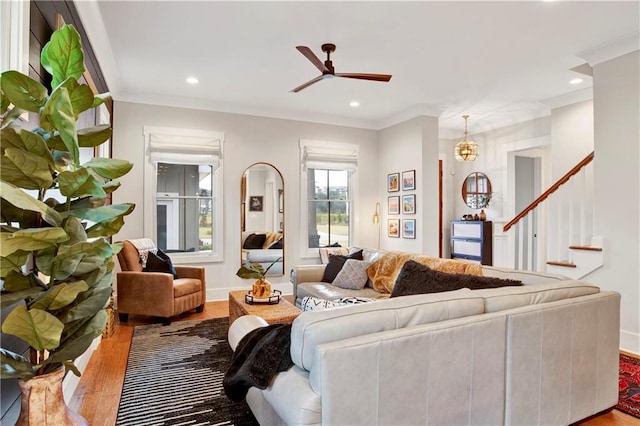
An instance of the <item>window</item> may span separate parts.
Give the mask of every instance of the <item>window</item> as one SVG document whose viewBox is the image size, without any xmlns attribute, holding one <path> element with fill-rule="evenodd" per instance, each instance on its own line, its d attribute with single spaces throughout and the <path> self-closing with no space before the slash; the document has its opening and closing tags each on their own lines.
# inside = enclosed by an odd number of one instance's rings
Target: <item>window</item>
<svg viewBox="0 0 640 426">
<path fill-rule="evenodd" d="M 344 247 L 349 246 L 349 214 L 350 210 L 349 187 L 349 172 L 345 170 L 307 169 L 307 175 L 308 182 L 313 184 L 308 185 L 308 222 L 309 248 L 314 248 L 331 245 L 337 243 Z"/>
<path fill-rule="evenodd" d="M 222 238 L 223 234 L 221 201 L 222 197 L 222 171 L 221 163 L 223 134 L 216 132 L 145 127 L 145 135 L 148 160 L 145 165 L 145 212 L 154 212 L 145 216 L 145 236 L 154 239 L 158 247 L 183 261 L 203 261 L 222 260 Z"/>
<path fill-rule="evenodd" d="M 301 215 L 303 233 L 302 237 L 303 256 L 318 256 L 317 248 L 335 244 L 345 247 L 352 244 L 353 236 L 352 222 L 355 196 L 354 192 L 359 149 L 357 145 L 327 142 L 301 141 L 301 190 L 303 195 L 302 199 L 306 201 Z"/>
</svg>

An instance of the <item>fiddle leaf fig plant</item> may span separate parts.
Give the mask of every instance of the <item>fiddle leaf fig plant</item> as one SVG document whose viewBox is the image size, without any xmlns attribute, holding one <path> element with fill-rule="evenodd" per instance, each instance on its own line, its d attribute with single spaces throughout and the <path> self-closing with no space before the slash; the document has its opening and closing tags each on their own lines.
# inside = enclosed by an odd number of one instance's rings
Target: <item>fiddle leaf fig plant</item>
<svg viewBox="0 0 640 426">
<path fill-rule="evenodd" d="M 93 340 L 102 333 L 107 321 L 106 311 L 112 292 L 114 257 L 122 245 L 109 243 L 108 238 L 117 233 L 124 224 L 124 217 L 132 212 L 135 206 L 129 203 L 113 205 L 107 203 L 109 195 L 121 185 L 116 180 L 129 172 L 133 165 L 127 161 L 108 158 L 97 158 L 81 163 L 80 149 L 97 147 L 111 139 L 111 126 L 106 124 L 77 130 L 76 124 L 80 114 L 103 103 L 109 96 L 105 94 L 94 95 L 90 87 L 78 81 L 85 70 L 80 36 L 72 25 L 66 25 L 54 33 L 41 52 L 41 64 L 52 76 L 52 91 L 23 73 L 12 70 L 0 74 L 0 249 L 1 308 L 12 308 L 2 323 L 2 332 L 15 336 L 28 344 L 31 350 L 28 357 L 1 347 L 1 378 L 20 378 L 24 380 L 54 371 L 63 366 L 79 375 L 73 361 L 88 349 Z M 39 123 L 29 131 L 20 115 L 30 111 L 30 121 Z"/>
</svg>

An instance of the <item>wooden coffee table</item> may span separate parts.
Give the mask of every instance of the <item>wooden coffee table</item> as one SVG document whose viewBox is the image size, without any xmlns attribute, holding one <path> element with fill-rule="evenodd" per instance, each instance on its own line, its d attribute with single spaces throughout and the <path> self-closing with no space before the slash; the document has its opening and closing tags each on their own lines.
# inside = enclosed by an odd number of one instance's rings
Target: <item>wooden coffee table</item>
<svg viewBox="0 0 640 426">
<path fill-rule="evenodd" d="M 262 317 L 268 324 L 287 323 L 291 323 L 302 311 L 289 302 L 282 296 L 278 304 L 258 304 L 260 303 L 249 304 L 245 302 L 245 296 L 248 292 L 244 290 L 239 291 L 233 291 L 229 292 L 229 324 L 239 317 L 245 315 L 256 315 Z"/>
</svg>

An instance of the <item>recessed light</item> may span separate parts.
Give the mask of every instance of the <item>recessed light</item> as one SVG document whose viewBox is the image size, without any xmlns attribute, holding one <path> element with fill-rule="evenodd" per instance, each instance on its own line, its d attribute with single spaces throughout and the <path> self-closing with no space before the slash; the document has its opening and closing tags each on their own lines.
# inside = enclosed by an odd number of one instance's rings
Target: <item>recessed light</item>
<svg viewBox="0 0 640 426">
<path fill-rule="evenodd" d="M 187 77 L 186 82 L 190 84 L 196 84 L 200 81 L 197 78 L 193 77 Z"/>
<path fill-rule="evenodd" d="M 581 78 L 575 78 L 569 81 L 570 84 L 574 85 L 582 83 L 584 80 Z"/>
<path fill-rule="evenodd" d="M 357 107 L 361 104 L 357 101 L 351 101 L 349 105 L 352 107 Z"/>
</svg>

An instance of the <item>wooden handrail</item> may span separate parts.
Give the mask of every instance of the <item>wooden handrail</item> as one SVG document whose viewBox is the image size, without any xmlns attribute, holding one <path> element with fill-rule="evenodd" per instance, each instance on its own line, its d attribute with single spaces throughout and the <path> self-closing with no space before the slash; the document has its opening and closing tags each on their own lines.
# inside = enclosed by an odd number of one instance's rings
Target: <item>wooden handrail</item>
<svg viewBox="0 0 640 426">
<path fill-rule="evenodd" d="M 594 156 L 594 152 L 593 151 L 588 155 L 562 177 L 557 181 L 542 194 L 538 197 L 503 227 L 503 232 L 507 231 L 521 219 L 525 217 L 529 212 L 535 208 L 550 195 L 560 188 L 565 183 L 593 160 Z"/>
</svg>

